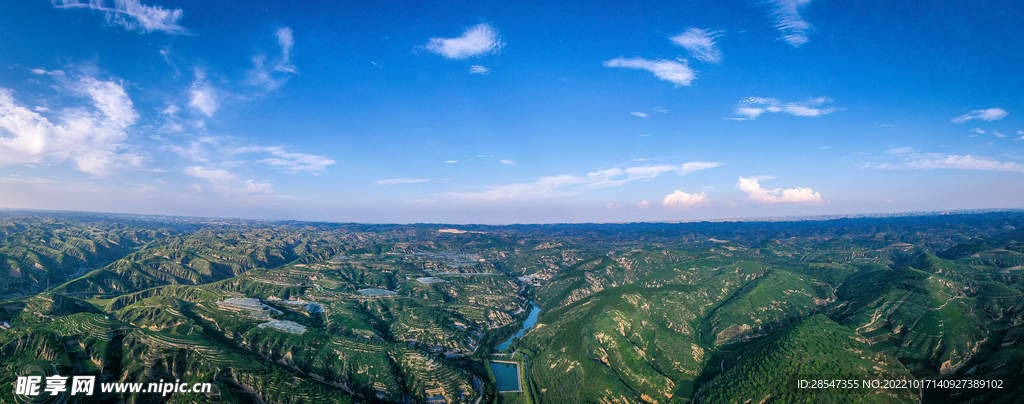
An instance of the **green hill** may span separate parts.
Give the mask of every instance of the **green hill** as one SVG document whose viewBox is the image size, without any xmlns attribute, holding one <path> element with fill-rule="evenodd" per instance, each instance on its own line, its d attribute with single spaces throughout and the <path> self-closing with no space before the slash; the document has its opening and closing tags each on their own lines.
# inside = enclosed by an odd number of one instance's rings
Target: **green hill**
<svg viewBox="0 0 1024 404">
<path fill-rule="evenodd" d="M 837 324 L 823 315 L 814 315 L 776 334 L 754 347 L 726 370 L 701 386 L 694 399 L 694 403 L 740 403 L 744 402 L 765 403 L 858 403 L 862 402 L 883 403 L 913 403 L 919 400 L 913 389 L 891 389 L 864 387 L 861 383 L 871 380 L 909 380 L 914 379 L 900 362 L 889 356 L 876 354 L 850 329 Z M 825 388 L 813 388 L 815 381 L 826 381 Z M 808 381 L 806 389 L 800 381 Z M 832 383 L 837 380 L 843 382 L 837 385 Z"/>
</svg>

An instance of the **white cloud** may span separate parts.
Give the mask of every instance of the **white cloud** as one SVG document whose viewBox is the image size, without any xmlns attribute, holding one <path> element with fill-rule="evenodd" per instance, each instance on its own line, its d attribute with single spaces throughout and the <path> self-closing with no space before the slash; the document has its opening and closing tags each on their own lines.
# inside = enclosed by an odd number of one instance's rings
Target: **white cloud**
<svg viewBox="0 0 1024 404">
<path fill-rule="evenodd" d="M 515 161 L 506 159 L 502 159 L 504 160 L 500 160 L 501 165 L 502 164 L 516 166 L 517 164 Z"/>
<path fill-rule="evenodd" d="M 150 6 L 144 5 L 138 0 L 113 0 L 110 6 L 106 0 L 90 0 L 86 2 L 79 0 L 51 0 L 54 7 L 67 9 L 76 8 L 84 8 L 103 12 L 107 23 L 113 25 L 119 25 L 130 31 L 140 31 L 146 33 L 157 31 L 163 31 L 170 34 L 191 34 L 188 30 L 177 24 L 184 14 L 181 9 L 165 9 L 159 6 Z"/>
<path fill-rule="evenodd" d="M 706 196 L 704 192 L 697 194 L 688 194 L 678 190 L 673 193 L 669 194 L 664 197 L 662 204 L 665 208 L 683 209 L 702 205 L 706 200 Z"/>
<path fill-rule="evenodd" d="M 253 68 L 247 72 L 246 83 L 253 86 L 263 87 L 264 91 L 271 91 L 276 89 L 286 83 L 291 74 L 298 74 L 295 65 L 290 62 L 290 54 L 294 44 L 293 31 L 287 27 L 283 27 L 276 31 L 277 42 L 281 49 L 280 57 L 275 61 L 268 62 L 265 55 L 259 54 L 252 57 L 253 64 Z M 273 65 L 273 69 L 269 67 L 268 64 Z"/>
<path fill-rule="evenodd" d="M 618 58 L 604 62 L 604 66 L 609 67 L 619 67 L 644 70 L 648 71 L 652 73 L 661 80 L 670 82 L 677 86 L 689 86 L 696 77 L 696 72 L 687 66 L 685 60 L 673 61 L 661 59 L 662 60 L 648 60 L 638 57 L 630 59 Z"/>
<path fill-rule="evenodd" d="M 288 27 L 284 27 L 277 30 L 276 34 L 281 50 L 281 59 L 276 65 L 274 70 L 281 72 L 296 73 L 296 68 L 290 61 L 290 54 L 294 44 L 293 31 Z"/>
<path fill-rule="evenodd" d="M 1024 131 L 1018 130 L 1017 134 L 1021 136 L 1020 137 L 1013 140 L 1024 140 Z"/>
<path fill-rule="evenodd" d="M 269 183 L 258 183 L 251 179 L 247 180 L 241 180 L 237 175 L 222 169 L 210 169 L 200 166 L 187 167 L 184 173 L 190 176 L 203 179 L 209 182 L 211 190 L 225 196 L 232 197 L 257 194 L 269 195 L 274 191 Z M 202 190 L 200 186 L 196 189 Z"/>
<path fill-rule="evenodd" d="M 992 134 L 997 137 L 1002 138 L 1006 137 L 1006 135 L 999 132 L 993 129 Z"/>
<path fill-rule="evenodd" d="M 443 162 L 447 164 L 459 163 L 459 160 L 447 160 Z"/>
<path fill-rule="evenodd" d="M 722 56 L 722 52 L 715 47 L 715 39 L 721 35 L 723 31 L 710 31 L 698 28 L 689 28 L 688 30 L 669 39 L 685 49 L 696 59 L 709 63 L 720 63 Z"/>
<path fill-rule="evenodd" d="M 212 137 L 200 137 L 194 140 L 190 140 L 187 147 L 178 145 L 168 145 L 166 148 L 179 155 L 192 161 L 199 162 L 205 162 L 209 161 L 211 157 L 216 156 L 228 155 L 229 153 L 219 149 L 219 139 Z"/>
<path fill-rule="evenodd" d="M 983 134 L 986 132 L 980 128 L 976 128 L 971 131 L 979 134 Z"/>
<path fill-rule="evenodd" d="M 681 175 L 696 171 L 720 166 L 722 163 L 697 161 L 676 166 L 671 165 L 629 167 L 625 169 L 615 168 L 591 172 L 581 176 L 575 175 L 563 175 L 543 177 L 531 183 L 521 183 L 490 186 L 486 191 L 466 193 L 447 193 L 448 198 L 470 201 L 531 200 L 558 198 L 579 194 L 590 189 L 598 189 L 622 185 L 634 181 L 654 178 L 664 173 L 674 171 Z"/>
<path fill-rule="evenodd" d="M 892 148 L 886 151 L 887 154 L 904 154 L 911 153 L 915 150 L 911 147 L 899 147 L 895 148 Z"/>
<path fill-rule="evenodd" d="M 284 172 L 291 173 L 325 171 L 327 166 L 335 164 L 335 161 L 324 156 L 293 152 L 289 152 L 280 146 L 249 146 L 225 150 L 224 153 L 231 155 L 235 155 L 247 153 L 269 153 L 272 157 L 259 160 L 255 162 L 281 168 Z"/>
<path fill-rule="evenodd" d="M 926 170 L 933 169 L 975 170 L 996 171 L 1024 172 L 1024 165 L 1012 162 L 1000 162 L 984 156 L 960 155 L 952 155 L 933 153 L 926 154 L 915 154 L 907 156 L 903 162 L 899 163 L 865 164 L 864 168 L 891 169 L 922 169 Z"/>
<path fill-rule="evenodd" d="M 65 77 L 66 75 L 65 71 L 60 70 L 48 71 L 44 69 L 38 68 L 33 68 L 29 71 L 37 75 L 49 75 L 57 77 Z"/>
<path fill-rule="evenodd" d="M 116 127 L 121 128 L 134 124 L 138 117 L 131 100 L 121 85 L 111 81 L 101 81 L 93 77 L 85 76 L 80 79 L 77 84 L 72 85 L 72 90 L 92 99 L 94 107 L 103 115 L 108 118 L 108 123 Z"/>
<path fill-rule="evenodd" d="M 131 100 L 119 82 L 103 81 L 90 76 L 82 76 L 75 80 L 68 80 L 60 75 L 57 88 L 73 96 L 86 99 L 91 108 L 79 107 L 67 108 L 54 115 L 57 124 L 38 112 L 50 112 L 46 108 L 37 112 L 21 105 L 16 101 L 11 90 L 0 87 L 0 136 L 0 149 L 0 166 L 34 163 L 50 159 L 73 161 L 79 170 L 99 176 L 109 175 L 124 167 L 136 167 L 142 164 L 143 156 L 120 152 L 128 136 L 125 130 L 139 119 Z"/>
<path fill-rule="evenodd" d="M 197 70 L 196 74 L 197 78 L 192 84 L 189 90 L 189 106 L 208 117 L 212 117 L 215 112 L 219 109 L 220 105 L 218 98 L 218 92 L 205 79 L 205 74 Z"/>
<path fill-rule="evenodd" d="M 696 161 L 694 162 L 689 162 L 682 165 L 679 170 L 679 175 L 684 175 L 696 171 L 712 168 L 718 167 L 722 165 L 722 163 L 716 162 L 708 162 Z"/>
<path fill-rule="evenodd" d="M 800 13 L 800 8 L 810 3 L 811 0 L 765 0 L 766 4 L 771 7 L 772 16 L 774 20 L 774 25 L 782 34 L 781 38 L 790 44 L 794 48 L 801 46 L 809 41 L 808 34 L 815 29 L 811 24 L 804 20 Z"/>
<path fill-rule="evenodd" d="M 629 114 L 636 116 L 644 118 L 648 117 L 649 115 L 645 113 L 639 112 L 632 112 Z"/>
<path fill-rule="evenodd" d="M 695 171 L 717 167 L 722 163 L 714 162 L 710 162 L 694 161 L 677 166 L 669 165 L 665 165 L 632 167 L 624 169 L 615 168 L 589 173 L 586 176 L 587 188 L 601 188 L 613 186 L 619 186 L 632 181 L 642 179 L 649 179 L 654 178 L 661 174 L 666 172 L 675 171 L 680 175 L 684 175 Z"/>
<path fill-rule="evenodd" d="M 486 191 L 465 193 L 448 193 L 447 196 L 456 200 L 477 201 L 522 200 L 532 200 L 564 197 L 578 194 L 579 192 L 559 189 L 570 185 L 579 184 L 583 181 L 577 177 L 569 175 L 551 177 L 544 177 L 532 183 L 521 183 L 491 186 Z"/>
<path fill-rule="evenodd" d="M 956 123 L 962 123 L 970 120 L 979 119 L 987 121 L 993 121 L 1000 120 L 1010 114 L 1007 111 L 1000 108 L 989 108 L 991 109 L 979 110 L 975 110 L 968 113 L 952 119 L 951 122 Z"/>
<path fill-rule="evenodd" d="M 429 182 L 431 179 L 407 178 L 397 178 L 395 179 L 379 180 L 375 183 L 382 185 L 407 184 L 408 183 L 420 183 Z"/>
<path fill-rule="evenodd" d="M 636 205 L 639 207 L 639 208 L 644 210 L 649 209 L 649 205 L 650 205 L 648 201 L 641 201 L 641 202 Z"/>
<path fill-rule="evenodd" d="M 772 189 L 772 190 L 761 188 L 757 177 L 746 178 L 740 177 L 736 187 L 749 194 L 749 199 L 754 202 L 763 203 L 805 202 L 822 202 L 821 195 L 809 188 L 800 187 L 787 189 Z"/>
<path fill-rule="evenodd" d="M 275 79 L 274 75 L 270 69 L 266 66 L 266 55 L 257 55 L 252 57 L 253 68 L 246 72 L 246 84 L 258 87 L 263 87 L 265 91 L 271 91 L 279 87 L 284 83 L 284 79 Z"/>
<path fill-rule="evenodd" d="M 451 59 L 463 59 L 487 54 L 495 52 L 504 46 L 499 38 L 496 30 L 487 24 L 480 24 L 466 30 L 460 37 L 452 38 L 431 38 L 424 49 L 441 55 Z"/>
<path fill-rule="evenodd" d="M 166 149 L 194 162 L 211 163 L 226 167 L 239 166 L 252 163 L 262 164 L 273 167 L 290 174 L 304 173 L 315 174 L 325 171 L 327 167 L 337 162 L 322 155 L 315 155 L 290 151 L 281 146 L 239 145 L 229 137 L 217 137 L 205 136 L 191 139 L 187 146 L 175 145 L 165 145 Z M 246 159 L 242 156 L 254 154 L 256 158 Z"/>
<path fill-rule="evenodd" d="M 752 120 L 766 112 L 778 113 L 781 112 L 790 114 L 795 116 L 810 117 L 817 117 L 839 111 L 842 109 L 834 108 L 819 108 L 822 104 L 832 102 L 832 100 L 826 97 L 813 98 L 802 102 L 783 102 L 774 98 L 750 97 L 740 101 L 734 112 L 738 115 L 744 116 L 746 118 L 727 118 L 733 120 Z"/>
<path fill-rule="evenodd" d="M 729 118 L 735 120 L 751 120 L 755 119 L 766 111 L 762 108 L 742 107 L 738 107 L 733 111 L 738 115 L 742 115 L 747 117 L 745 118 Z"/>
<path fill-rule="evenodd" d="M 489 69 L 483 66 L 477 65 L 472 65 L 469 71 L 471 73 L 485 75 L 489 74 Z"/>
<path fill-rule="evenodd" d="M 302 153 L 288 152 L 281 150 L 275 150 L 270 152 L 276 157 L 259 160 L 256 162 L 281 168 L 286 172 L 293 173 L 319 171 L 325 171 L 327 166 L 335 164 L 334 160 L 321 156 Z"/>
</svg>

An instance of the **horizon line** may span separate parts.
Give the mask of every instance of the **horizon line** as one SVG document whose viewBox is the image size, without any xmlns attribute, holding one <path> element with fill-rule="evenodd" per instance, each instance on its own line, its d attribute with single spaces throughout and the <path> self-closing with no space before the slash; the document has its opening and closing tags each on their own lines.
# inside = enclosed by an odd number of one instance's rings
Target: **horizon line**
<svg viewBox="0 0 1024 404">
<path fill-rule="evenodd" d="M 681 224 L 704 223 L 774 223 L 869 218 L 887 218 L 963 214 L 979 214 L 1009 212 L 1017 212 L 1024 213 L 1024 208 L 994 208 L 972 209 L 927 210 L 892 212 L 808 215 L 789 215 L 715 218 L 695 220 L 672 220 L 621 222 L 548 222 L 495 224 L 477 223 L 413 222 L 404 223 L 392 222 L 365 222 L 287 219 L 261 219 L 237 217 L 202 216 L 114 212 L 36 209 L 0 207 L 0 212 L 22 212 L 65 213 L 103 215 L 117 215 L 128 216 L 215 220 L 249 221 L 270 223 L 277 222 L 316 223 L 370 225 L 418 226 L 487 226 L 491 227 L 570 225 L 618 225 L 641 224 Z"/>
</svg>

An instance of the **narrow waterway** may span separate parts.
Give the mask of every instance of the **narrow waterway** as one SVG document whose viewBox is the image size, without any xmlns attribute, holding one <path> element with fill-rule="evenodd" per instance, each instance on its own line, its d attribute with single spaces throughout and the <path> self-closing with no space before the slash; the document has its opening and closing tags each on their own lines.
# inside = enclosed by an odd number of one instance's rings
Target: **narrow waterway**
<svg viewBox="0 0 1024 404">
<path fill-rule="evenodd" d="M 540 309 L 535 303 L 531 302 L 531 311 L 528 316 L 524 323 L 522 328 L 512 337 L 507 340 L 496 348 L 496 350 L 503 350 L 507 349 L 510 342 L 512 338 L 521 338 L 527 330 L 534 326 L 538 319 Z"/>
</svg>

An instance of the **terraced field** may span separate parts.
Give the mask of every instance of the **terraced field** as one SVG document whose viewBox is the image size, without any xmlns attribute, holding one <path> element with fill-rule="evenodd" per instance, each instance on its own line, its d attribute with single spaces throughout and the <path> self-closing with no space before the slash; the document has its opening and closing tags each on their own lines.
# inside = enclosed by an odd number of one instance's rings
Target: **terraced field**
<svg viewBox="0 0 1024 404">
<path fill-rule="evenodd" d="M 25 294 L 0 301 L 0 319 L 12 327 L 0 331 L 0 385 L 26 372 L 94 375 L 107 381 L 146 382 L 163 379 L 214 382 L 215 392 L 197 401 L 233 403 L 421 402 L 438 396 L 451 403 L 504 402 L 543 404 L 574 403 L 816 402 L 828 399 L 837 402 L 1010 402 L 1024 393 L 1024 263 L 1024 214 L 996 213 L 983 215 L 772 223 L 664 223 L 498 226 L 375 225 L 149 218 L 125 224 L 109 219 L 0 219 L 0 262 L 19 281 L 3 284 Z M 863 389 L 825 397 L 787 390 L 787 379 L 825 375 L 940 380 L 1004 380 L 1006 390 L 896 392 Z M 498 394 L 484 364 L 493 348 L 516 332 L 534 302 L 542 310 L 535 326 L 508 344 L 508 351 L 530 358 L 524 393 Z M 165 402 L 162 398 L 111 394 L 96 399 L 132 403 Z M 27 402 L 1 388 L 0 402 Z M 57 281 L 46 293 L 39 290 L 42 275 Z"/>
</svg>

